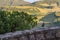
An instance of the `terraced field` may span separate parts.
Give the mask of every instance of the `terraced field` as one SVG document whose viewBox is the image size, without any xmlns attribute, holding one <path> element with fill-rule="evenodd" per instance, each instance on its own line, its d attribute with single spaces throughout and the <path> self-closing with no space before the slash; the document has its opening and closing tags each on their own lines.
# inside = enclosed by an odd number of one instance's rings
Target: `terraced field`
<svg viewBox="0 0 60 40">
<path fill-rule="evenodd" d="M 9 10 L 7 11 L 15 10 L 22 11 L 26 12 L 31 15 L 36 15 L 38 19 L 36 20 L 38 21 L 42 18 L 49 14 L 50 12 L 54 12 L 59 13 L 55 15 L 60 16 L 60 13 L 57 12 L 60 12 L 60 8 L 56 6 L 55 6 L 51 9 L 45 8 L 41 8 L 33 6 L 5 6 L 4 5 L 3 10 Z"/>
</svg>

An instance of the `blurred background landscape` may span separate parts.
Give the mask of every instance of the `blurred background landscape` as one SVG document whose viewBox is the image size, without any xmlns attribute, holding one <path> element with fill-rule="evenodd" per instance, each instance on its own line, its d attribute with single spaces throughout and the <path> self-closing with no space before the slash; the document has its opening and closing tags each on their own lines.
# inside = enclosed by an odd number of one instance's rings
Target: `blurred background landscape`
<svg viewBox="0 0 60 40">
<path fill-rule="evenodd" d="M 34 1 L 30 0 L 29 1 L 27 0 L 0 0 L 0 10 L 11 12 L 12 11 L 24 12 L 30 15 L 35 16 L 38 18 L 34 21 L 37 21 L 37 23 L 38 26 L 35 27 L 40 27 L 42 23 L 41 22 L 45 23 L 45 26 L 48 27 L 56 26 L 60 26 L 60 0 L 32 0 Z"/>
</svg>

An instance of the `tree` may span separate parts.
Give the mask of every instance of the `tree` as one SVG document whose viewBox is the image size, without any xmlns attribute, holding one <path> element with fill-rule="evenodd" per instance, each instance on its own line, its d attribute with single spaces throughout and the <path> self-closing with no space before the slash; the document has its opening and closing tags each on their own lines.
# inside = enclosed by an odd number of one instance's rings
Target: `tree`
<svg viewBox="0 0 60 40">
<path fill-rule="evenodd" d="M 34 27 L 37 23 L 36 18 L 37 20 L 36 16 L 33 16 L 23 12 L 14 11 L 10 12 L 6 11 L 0 11 L 0 34 L 3 33 L 16 31 L 21 30 L 30 29 Z"/>
</svg>

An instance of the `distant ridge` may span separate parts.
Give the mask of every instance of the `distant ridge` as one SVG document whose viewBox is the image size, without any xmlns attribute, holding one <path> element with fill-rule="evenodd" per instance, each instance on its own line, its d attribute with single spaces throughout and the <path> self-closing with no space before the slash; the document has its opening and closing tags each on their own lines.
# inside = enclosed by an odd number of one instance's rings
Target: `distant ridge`
<svg viewBox="0 0 60 40">
<path fill-rule="evenodd" d="M 60 5 L 60 0 L 48 0 L 38 1 L 31 3 L 27 2 L 23 0 L 0 0 L 0 6 L 24 6 L 22 5 L 27 6 L 41 6 L 38 4 L 44 3 L 51 4 L 52 3 L 56 3 Z"/>
<path fill-rule="evenodd" d="M 31 3 L 21 0 L 0 0 L 0 6 L 15 6 L 26 5 Z"/>
</svg>

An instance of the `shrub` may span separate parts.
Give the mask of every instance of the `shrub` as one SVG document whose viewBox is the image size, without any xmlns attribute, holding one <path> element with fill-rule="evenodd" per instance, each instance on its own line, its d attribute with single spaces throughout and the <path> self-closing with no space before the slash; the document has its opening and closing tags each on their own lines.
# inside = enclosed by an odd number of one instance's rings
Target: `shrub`
<svg viewBox="0 0 60 40">
<path fill-rule="evenodd" d="M 8 32 L 12 32 L 20 30 L 30 29 L 34 27 L 37 23 L 37 21 L 34 21 L 37 19 L 36 16 L 33 16 L 23 12 L 14 11 L 10 12 L 6 11 L 0 11 L 0 34 Z"/>
</svg>

